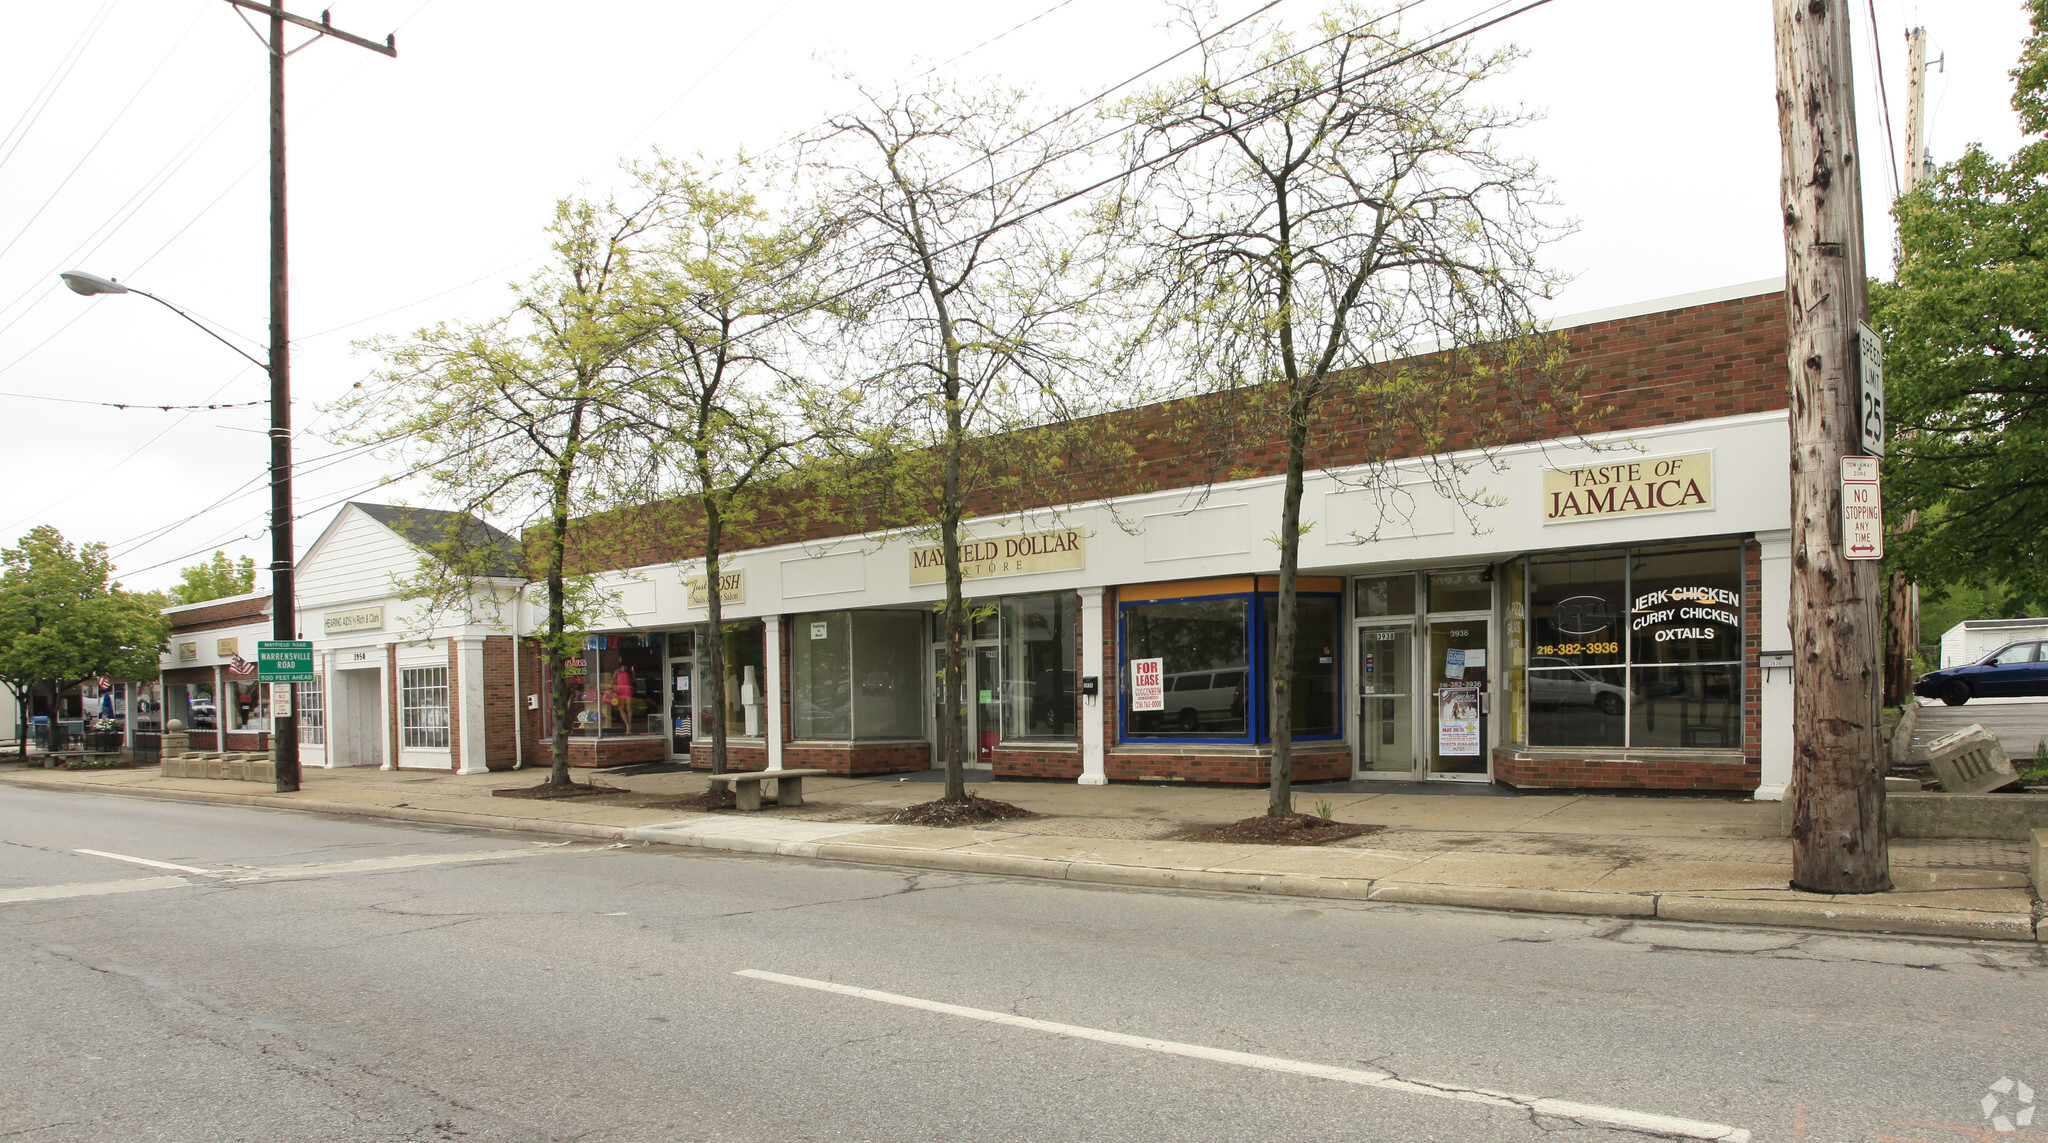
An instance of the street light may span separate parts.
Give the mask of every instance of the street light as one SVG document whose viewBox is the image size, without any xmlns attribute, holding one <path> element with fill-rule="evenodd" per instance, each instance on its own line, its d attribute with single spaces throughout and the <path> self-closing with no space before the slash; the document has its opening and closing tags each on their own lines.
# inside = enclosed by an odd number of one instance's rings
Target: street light
<svg viewBox="0 0 2048 1143">
<path fill-rule="evenodd" d="M 72 291 L 83 296 L 122 294 L 134 293 L 151 299 L 166 307 L 269 374 L 269 365 L 238 347 L 214 330 L 177 306 L 154 294 L 119 282 L 113 279 L 75 270 L 62 272 L 58 275 Z"/>
<path fill-rule="evenodd" d="M 292 641 L 298 638 L 293 569 L 291 462 L 289 446 L 289 398 L 282 367 L 276 370 L 226 339 L 220 333 L 177 306 L 156 295 L 111 279 L 77 270 L 59 273 L 66 287 L 83 296 L 139 294 L 164 306 L 264 371 L 271 378 L 271 401 L 272 573 L 273 640 Z M 272 701 L 272 739 L 275 755 L 275 781 L 277 792 L 293 792 L 299 789 L 298 747 L 295 716 L 288 705 Z M 271 685 L 286 688 L 293 684 L 279 683 Z"/>
</svg>

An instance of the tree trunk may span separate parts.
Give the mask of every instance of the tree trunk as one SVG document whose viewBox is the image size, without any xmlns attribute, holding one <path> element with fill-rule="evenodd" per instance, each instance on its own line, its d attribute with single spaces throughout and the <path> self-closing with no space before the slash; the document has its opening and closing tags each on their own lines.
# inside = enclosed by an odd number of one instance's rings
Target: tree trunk
<svg viewBox="0 0 2048 1143">
<path fill-rule="evenodd" d="M 946 389 L 946 431 L 941 514 L 941 544 L 946 579 L 944 697 L 941 707 L 941 737 L 945 766 L 944 801 L 964 802 L 964 747 L 965 743 L 964 674 L 967 622 L 959 548 L 960 543 L 962 427 L 956 357 L 949 367 Z"/>
<path fill-rule="evenodd" d="M 1783 161 L 1781 189 L 1785 228 L 1792 454 L 1792 626 L 1794 653 L 1793 885 L 1821 893 L 1868 893 L 1890 888 L 1884 820 L 1883 764 L 1878 737 L 1881 570 L 1876 561 L 1844 559 L 1840 531 L 1841 458 L 1853 453 L 1859 425 L 1856 391 L 1859 356 L 1856 324 L 1867 312 L 1859 165 L 1856 157 L 1848 0 L 1775 0 L 1777 90 Z"/>
<path fill-rule="evenodd" d="M 1913 701 L 1914 657 L 1920 637 L 1919 592 L 1916 584 L 1899 570 L 1888 575 L 1884 695 L 1884 705 L 1902 706 Z M 1897 531 L 1905 531 L 1915 526 L 1917 513 L 1912 513 L 1902 520 Z"/>
<path fill-rule="evenodd" d="M 1305 402 L 1298 398 L 1290 402 L 1287 429 L 1288 447 L 1282 509 L 1279 586 L 1274 643 L 1268 658 L 1271 747 L 1268 816 L 1283 817 L 1294 814 L 1292 798 L 1292 667 L 1298 635 L 1297 599 L 1298 595 L 1299 528 L 1304 479 L 1307 428 Z"/>
<path fill-rule="evenodd" d="M 569 721 L 570 693 L 565 672 L 567 656 L 563 644 L 565 631 L 564 572 L 568 514 L 562 488 L 558 486 L 551 523 L 547 585 L 548 589 L 547 652 L 551 678 L 550 699 L 553 721 L 550 786 L 569 786 Z M 594 665 L 586 657 L 586 687 Z"/>
<path fill-rule="evenodd" d="M 722 600 L 719 588 L 721 568 L 719 556 L 723 528 L 721 506 L 717 497 L 707 492 L 701 495 L 706 525 L 706 583 L 709 657 L 702 677 L 694 685 L 711 688 L 710 699 L 716 706 L 710 710 L 712 749 L 711 772 L 715 776 L 727 773 L 727 731 L 724 708 L 726 667 L 722 633 Z M 713 780 L 712 789 L 722 789 L 726 784 Z M 692 704 L 701 712 L 703 704 L 693 697 Z"/>
</svg>

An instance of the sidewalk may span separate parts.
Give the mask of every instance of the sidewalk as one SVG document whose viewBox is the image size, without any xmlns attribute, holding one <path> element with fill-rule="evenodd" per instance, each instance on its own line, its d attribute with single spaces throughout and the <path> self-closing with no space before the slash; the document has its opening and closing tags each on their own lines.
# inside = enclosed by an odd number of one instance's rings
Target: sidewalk
<svg viewBox="0 0 2048 1143">
<path fill-rule="evenodd" d="M 1790 842 L 1779 835 L 1779 805 L 1706 798 L 1503 795 L 1491 787 L 1297 790 L 1296 808 L 1313 813 L 1324 800 L 1337 820 L 1384 825 L 1382 831 L 1317 848 L 1193 843 L 1180 837 L 1262 812 L 1266 791 L 1161 785 L 1091 787 L 1049 782 L 973 782 L 978 793 L 1032 810 L 1041 816 L 970 830 L 873 824 L 881 813 L 939 796 L 940 786 L 895 778 L 806 780 L 806 806 L 749 814 L 680 812 L 659 806 L 704 790 L 705 774 L 595 774 L 620 793 L 551 802 L 494 797 L 494 788 L 535 785 L 544 771 L 462 776 L 427 771 L 307 770 L 301 792 L 281 796 L 256 783 L 162 778 L 155 769 L 70 772 L 4 766 L 0 783 L 238 804 L 890 865 L 1101 883 L 1583 914 L 2009 940 L 2040 940 L 2024 843 L 1984 840 L 1893 840 L 1893 893 L 1840 897 L 1789 890 Z"/>
</svg>

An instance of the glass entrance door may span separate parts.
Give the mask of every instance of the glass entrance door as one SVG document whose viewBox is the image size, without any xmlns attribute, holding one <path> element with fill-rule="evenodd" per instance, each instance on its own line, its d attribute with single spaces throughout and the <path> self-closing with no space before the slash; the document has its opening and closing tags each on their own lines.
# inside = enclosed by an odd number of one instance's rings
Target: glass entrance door
<svg viewBox="0 0 2048 1143">
<path fill-rule="evenodd" d="M 1484 778 L 1488 771 L 1488 733 L 1487 718 L 1489 621 L 1485 616 L 1465 619 L 1432 619 L 1428 625 L 1429 639 L 1429 776 L 1433 778 Z"/>
<path fill-rule="evenodd" d="M 991 768 L 993 763 L 993 750 L 1000 737 L 1000 647 L 994 643 L 968 644 L 962 680 L 962 708 L 966 748 L 963 764 L 968 767 Z M 932 769 L 943 770 L 945 762 L 940 746 L 944 709 L 944 647 L 940 645 L 933 648 L 934 694 L 939 697 L 934 714 Z"/>
<path fill-rule="evenodd" d="M 692 710 L 693 659 L 682 658 L 670 660 L 670 691 L 668 709 L 668 720 L 671 736 L 671 757 L 686 758 L 689 754 L 694 730 Z"/>
<path fill-rule="evenodd" d="M 970 705 L 971 717 L 971 741 L 975 743 L 975 752 L 968 764 L 981 768 L 992 768 L 994 749 L 1000 737 L 999 647 L 992 645 L 981 645 L 974 648 L 972 688 L 974 700 Z"/>
<path fill-rule="evenodd" d="M 1359 738 L 1358 768 L 1359 772 L 1413 777 L 1417 766 L 1414 726 L 1414 623 L 1359 627 L 1358 629 L 1358 716 Z"/>
</svg>

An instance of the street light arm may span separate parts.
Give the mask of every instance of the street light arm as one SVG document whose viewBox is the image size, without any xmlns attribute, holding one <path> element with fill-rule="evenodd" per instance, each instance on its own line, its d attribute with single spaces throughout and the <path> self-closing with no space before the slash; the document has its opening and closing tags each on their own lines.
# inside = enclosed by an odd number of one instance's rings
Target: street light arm
<svg viewBox="0 0 2048 1143">
<path fill-rule="evenodd" d="M 268 365 L 235 345 L 215 330 L 175 305 L 156 295 L 129 285 L 127 291 L 146 297 L 163 305 L 261 369 L 267 374 L 270 370 Z"/>
</svg>

